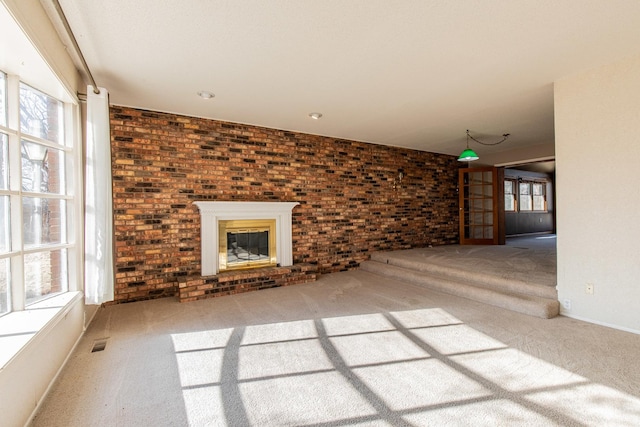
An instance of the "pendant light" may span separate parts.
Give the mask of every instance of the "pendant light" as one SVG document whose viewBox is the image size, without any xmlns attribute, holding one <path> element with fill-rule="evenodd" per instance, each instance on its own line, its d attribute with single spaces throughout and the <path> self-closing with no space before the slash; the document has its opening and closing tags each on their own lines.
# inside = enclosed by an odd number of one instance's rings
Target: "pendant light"
<svg viewBox="0 0 640 427">
<path fill-rule="evenodd" d="M 457 160 L 462 162 L 467 161 L 465 162 L 475 161 L 479 159 L 479 156 L 473 150 L 469 148 L 469 139 L 470 137 L 468 129 L 467 132 L 467 140 L 466 149 L 462 151 L 460 155 Z"/>
<path fill-rule="evenodd" d="M 474 161 L 479 159 L 479 157 L 475 151 L 469 148 L 469 138 L 476 142 L 482 145 L 497 145 L 507 140 L 510 134 L 506 133 L 502 135 L 503 138 L 499 141 L 492 143 L 488 143 L 480 141 L 469 134 L 469 130 L 466 131 L 467 138 L 467 142 L 466 149 L 462 152 L 458 158 L 458 161 L 464 161 L 469 162 Z"/>
</svg>

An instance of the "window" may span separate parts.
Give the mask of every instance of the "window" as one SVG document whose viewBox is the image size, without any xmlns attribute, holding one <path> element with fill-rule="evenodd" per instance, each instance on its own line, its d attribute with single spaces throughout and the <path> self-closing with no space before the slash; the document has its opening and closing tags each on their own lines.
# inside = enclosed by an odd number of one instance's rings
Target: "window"
<svg viewBox="0 0 640 427">
<path fill-rule="evenodd" d="M 75 253 L 68 224 L 73 224 L 72 216 L 74 199 L 72 174 L 74 154 L 73 141 L 65 127 L 66 118 L 72 117 L 72 107 L 20 81 L 18 77 L 0 73 L 0 191 L 0 315 L 23 308 L 42 299 L 68 291 L 70 263 L 75 264 L 68 254 Z M 6 93 L 17 93 L 17 99 L 7 98 Z"/>
<path fill-rule="evenodd" d="M 519 182 L 519 211 L 532 211 L 531 186 L 531 182 Z"/>
<path fill-rule="evenodd" d="M 505 179 L 504 184 L 505 208 L 505 212 L 547 212 L 546 193 L 546 187 L 547 183 L 542 181 L 525 180 L 519 177 L 518 180 L 512 179 Z M 517 198 L 515 193 L 517 190 Z"/>
<path fill-rule="evenodd" d="M 505 206 L 505 211 L 512 212 L 516 211 L 516 201 L 514 192 L 515 186 L 515 182 L 511 180 L 504 180 Z"/>
<path fill-rule="evenodd" d="M 546 211 L 545 186 L 543 183 L 532 183 L 533 209 L 535 211 Z"/>
<path fill-rule="evenodd" d="M 10 251 L 9 236 L 9 205 L 8 182 L 8 136 L 5 132 L 7 121 L 6 102 L 7 104 L 6 89 L 6 75 L 0 72 L 0 159 L 0 254 L 4 255 Z M 9 259 L 5 257 L 0 259 L 0 315 L 8 312 L 9 308 Z"/>
</svg>

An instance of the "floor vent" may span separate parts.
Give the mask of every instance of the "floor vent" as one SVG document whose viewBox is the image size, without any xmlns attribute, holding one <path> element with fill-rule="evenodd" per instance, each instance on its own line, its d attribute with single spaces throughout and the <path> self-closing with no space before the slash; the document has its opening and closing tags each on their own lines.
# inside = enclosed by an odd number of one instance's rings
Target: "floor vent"
<svg viewBox="0 0 640 427">
<path fill-rule="evenodd" d="M 105 350 L 107 342 L 107 339 L 98 339 L 100 340 L 95 340 L 91 352 L 97 352 Z"/>
</svg>

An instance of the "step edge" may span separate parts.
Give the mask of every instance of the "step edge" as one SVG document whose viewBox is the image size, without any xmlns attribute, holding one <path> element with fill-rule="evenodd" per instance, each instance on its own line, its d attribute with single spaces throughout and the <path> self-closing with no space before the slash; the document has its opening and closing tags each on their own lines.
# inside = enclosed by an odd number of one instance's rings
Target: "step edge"
<svg viewBox="0 0 640 427">
<path fill-rule="evenodd" d="M 378 263 L 387 266 L 394 266 L 405 270 L 410 271 L 447 278 L 451 277 L 464 280 L 465 283 L 474 283 L 481 287 L 493 289 L 513 288 L 517 287 L 521 289 L 523 294 L 548 298 L 557 298 L 557 286 L 535 285 L 529 284 L 518 279 L 509 279 L 484 273 L 479 273 L 474 277 L 468 277 L 461 275 L 455 267 L 449 267 L 438 264 L 424 264 L 422 265 L 435 266 L 435 268 L 424 269 L 408 268 L 409 263 L 397 262 L 389 262 L 387 263 L 372 259 L 362 263 L 371 262 Z"/>
<path fill-rule="evenodd" d="M 396 266 L 392 266 L 408 274 L 399 279 L 396 275 L 390 274 L 385 274 L 365 268 L 363 269 L 368 272 L 400 281 L 404 281 L 448 294 L 499 307 L 524 314 L 545 318 L 551 318 L 559 315 L 559 302 L 554 299 L 522 294 L 503 292 L 497 290 L 466 284 L 462 284 L 444 279 L 434 279 L 441 282 L 440 284 L 429 283 L 427 279 L 423 276 L 417 275 L 413 271 L 400 268 Z M 515 307 L 507 304 L 509 301 L 518 303 Z M 470 294 L 479 295 L 477 298 L 472 297 Z"/>
</svg>

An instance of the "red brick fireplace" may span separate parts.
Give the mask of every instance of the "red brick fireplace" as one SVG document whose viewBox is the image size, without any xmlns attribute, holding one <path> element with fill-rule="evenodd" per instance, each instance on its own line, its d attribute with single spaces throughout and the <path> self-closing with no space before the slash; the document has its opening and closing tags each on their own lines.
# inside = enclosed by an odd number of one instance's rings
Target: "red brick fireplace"
<svg viewBox="0 0 640 427">
<path fill-rule="evenodd" d="M 111 106 L 111 121 L 116 285 L 115 302 L 127 302 L 182 294 L 184 300 L 204 295 L 219 295 L 310 280 L 319 274 L 355 269 L 375 251 L 458 243 L 457 162 L 456 157 L 354 141 L 116 106 Z M 196 201 L 273 202 L 299 202 L 292 213 L 292 265 L 221 273 L 214 276 L 202 276 L 200 222 Z M 396 181 L 400 170 L 404 175 L 400 185 Z"/>
<path fill-rule="evenodd" d="M 299 202 L 237 202 L 195 201 L 200 213 L 201 259 L 201 276 L 193 275 L 179 279 L 179 299 L 183 302 L 227 294 L 309 282 L 315 280 L 317 275 L 317 267 L 311 264 L 293 265 L 292 226 L 292 210 Z M 220 224 L 227 221 L 246 221 L 253 224 L 272 221 L 274 225 L 271 230 L 274 247 L 274 259 L 270 266 L 264 267 L 258 262 L 254 269 L 249 264 L 237 269 L 221 270 L 227 254 L 220 250 L 220 243 L 226 241 L 226 235 L 222 235 Z"/>
</svg>

